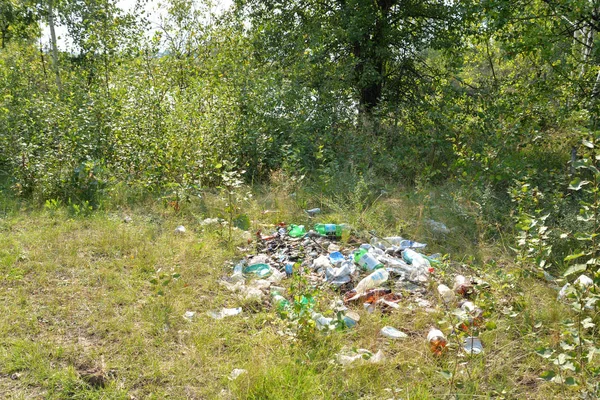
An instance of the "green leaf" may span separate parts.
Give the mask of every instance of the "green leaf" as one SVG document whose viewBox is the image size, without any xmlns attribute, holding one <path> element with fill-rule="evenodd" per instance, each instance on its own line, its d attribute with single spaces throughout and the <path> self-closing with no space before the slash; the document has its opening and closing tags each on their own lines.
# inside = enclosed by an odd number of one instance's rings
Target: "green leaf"
<svg viewBox="0 0 600 400">
<path fill-rule="evenodd" d="M 562 275 L 565 277 L 580 272 L 585 271 L 587 267 L 587 265 L 583 264 L 577 264 L 572 266 Z"/>
<path fill-rule="evenodd" d="M 441 376 L 447 380 L 450 380 L 452 377 L 452 373 L 450 371 L 446 370 L 441 370 L 443 371 L 438 371 L 438 372 Z"/>
<path fill-rule="evenodd" d="M 598 353 L 598 349 L 594 347 L 591 347 L 589 350 L 587 357 L 588 363 L 592 363 L 591 362 L 595 353 Z"/>
<path fill-rule="evenodd" d="M 589 148 L 592 149 L 595 147 L 593 143 L 585 139 L 584 140 L 583 138 L 582 143 L 584 146 Z"/>
<path fill-rule="evenodd" d="M 585 319 L 581 322 L 583 328 L 587 329 L 592 328 L 595 326 L 591 317 L 589 317 Z"/>
<path fill-rule="evenodd" d="M 492 330 L 497 328 L 497 326 L 495 322 L 493 321 L 488 321 L 485 326 L 487 330 Z"/>
<path fill-rule="evenodd" d="M 578 160 L 573 163 L 573 166 L 577 169 L 585 168 L 588 165 L 587 160 L 583 159 L 585 160 Z"/>
<path fill-rule="evenodd" d="M 575 349 L 575 346 L 572 344 L 568 343 L 564 341 L 562 341 L 560 342 L 560 346 L 563 350 L 567 351 L 571 351 Z"/>
<path fill-rule="evenodd" d="M 565 364 L 567 361 L 568 360 L 572 357 L 565 353 L 560 353 L 558 356 L 557 361 L 559 365 Z"/>
<path fill-rule="evenodd" d="M 568 261 L 576 259 L 581 257 L 585 255 L 584 251 L 579 253 L 569 255 L 564 258 L 564 261 Z"/>
<path fill-rule="evenodd" d="M 574 364 L 572 362 L 568 361 L 561 365 L 561 369 L 565 370 L 569 370 L 575 372 L 576 372 L 576 368 Z"/>
<path fill-rule="evenodd" d="M 234 226 L 240 229 L 247 231 L 250 227 L 251 223 L 249 217 L 245 214 L 241 214 L 236 217 L 233 221 Z"/>
<path fill-rule="evenodd" d="M 565 384 L 570 386 L 577 385 L 577 383 L 573 377 L 569 377 L 565 379 Z"/>
<path fill-rule="evenodd" d="M 181 277 L 181 274 L 177 273 L 173 273 L 175 274 L 172 274 L 172 278 L 175 279 L 177 279 Z"/>
<path fill-rule="evenodd" d="M 543 379 L 547 381 L 551 381 L 556 375 L 554 371 L 550 370 L 544 372 L 539 376 Z"/>
<path fill-rule="evenodd" d="M 548 348 L 539 348 L 535 350 L 536 354 L 537 354 L 546 359 L 550 357 L 554 352 L 552 349 Z"/>
<path fill-rule="evenodd" d="M 582 180 L 578 177 L 571 181 L 571 182 L 568 188 L 568 189 L 578 191 L 585 185 L 589 184 L 591 182 L 584 180 Z"/>
</svg>

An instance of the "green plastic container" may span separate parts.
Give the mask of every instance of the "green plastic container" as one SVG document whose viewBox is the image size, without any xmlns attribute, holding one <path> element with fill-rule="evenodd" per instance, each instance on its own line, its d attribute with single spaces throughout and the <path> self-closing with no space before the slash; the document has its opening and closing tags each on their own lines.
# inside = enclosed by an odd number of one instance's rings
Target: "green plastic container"
<svg viewBox="0 0 600 400">
<path fill-rule="evenodd" d="M 243 274 L 247 276 L 250 276 L 262 279 L 263 278 L 269 277 L 272 273 L 270 266 L 266 264 L 255 264 L 244 267 Z"/>
</svg>

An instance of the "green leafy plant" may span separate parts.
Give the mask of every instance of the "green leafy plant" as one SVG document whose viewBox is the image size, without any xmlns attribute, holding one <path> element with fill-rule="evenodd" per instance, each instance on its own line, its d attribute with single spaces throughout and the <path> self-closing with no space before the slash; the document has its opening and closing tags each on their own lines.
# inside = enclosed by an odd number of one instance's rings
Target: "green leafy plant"
<svg viewBox="0 0 600 400">
<path fill-rule="evenodd" d="M 598 156 L 596 152 L 598 135 L 582 139 L 583 156 L 572 165 L 578 174 L 570 183 L 569 189 L 579 195 L 580 210 L 577 218 L 579 222 L 578 229 L 573 235 L 581 245 L 564 259 L 569 267 L 562 275 L 566 278 L 580 274 L 573 284 L 566 283 L 558 297 L 566 301 L 572 312 L 572 318 L 565 319 L 561 324 L 560 342 L 557 348 L 540 347 L 535 351 L 554 365 L 555 369 L 546 371 L 542 376 L 546 380 L 573 387 L 589 398 L 597 397 L 600 393 L 600 386 L 597 379 L 600 374 L 600 365 L 593 364 L 594 356 L 600 353 L 597 343 L 597 304 L 600 299 L 598 288 L 600 281 L 600 263 L 597 259 L 600 255 L 600 244 L 597 237 L 600 233 L 599 219 L 600 203 L 600 171 L 597 166 Z"/>
<path fill-rule="evenodd" d="M 56 213 L 62 206 L 62 201 L 59 199 L 49 199 L 45 201 L 44 208 L 45 209 L 52 215 L 56 214 Z"/>
<path fill-rule="evenodd" d="M 288 328 L 294 332 L 297 338 L 304 341 L 310 341 L 314 340 L 317 331 L 316 327 L 316 323 L 313 317 L 319 291 L 316 287 L 310 285 L 306 277 L 299 275 L 295 275 L 289 290 L 291 295 L 292 300 L 288 309 L 282 316 L 288 321 Z"/>
<path fill-rule="evenodd" d="M 598 167 L 598 161 L 600 157 L 596 150 L 599 143 L 600 131 L 591 137 L 582 139 L 583 156 L 578 160 L 574 162 L 574 167 L 578 174 L 570 183 L 569 190 L 579 194 L 579 203 L 580 207 L 577 219 L 579 223 L 579 230 L 573 235 L 582 246 L 564 259 L 568 262 L 577 262 L 565 272 L 565 276 L 589 270 L 593 273 L 597 272 L 600 265 L 600 242 L 597 237 L 600 233 L 600 171 Z"/>
<path fill-rule="evenodd" d="M 91 215 L 94 209 L 92 205 L 86 200 L 85 200 L 80 203 L 76 203 L 69 199 L 68 204 L 68 209 L 70 214 L 76 217 L 83 217 Z"/>
<path fill-rule="evenodd" d="M 164 273 L 159 270 L 153 277 L 149 279 L 154 300 L 153 304 L 154 308 L 154 313 L 158 316 L 158 320 L 161 324 L 160 329 L 168 329 L 170 326 L 170 315 L 173 309 L 171 297 L 169 292 L 169 288 L 174 285 L 172 284 L 177 281 L 182 277 L 179 273 Z"/>
<path fill-rule="evenodd" d="M 512 200 L 516 205 L 516 212 L 514 218 L 516 223 L 517 235 L 516 240 L 517 263 L 526 270 L 531 270 L 536 274 L 542 275 L 546 274 L 551 265 L 550 261 L 552 252 L 552 245 L 550 240 L 551 230 L 546 222 L 550 215 L 549 213 L 545 214 L 541 206 L 541 201 L 544 195 L 537 187 L 532 188 L 530 184 L 524 181 L 517 180 L 509 192 Z"/>
<path fill-rule="evenodd" d="M 232 231 L 234 226 L 247 230 L 251 224 L 247 215 L 241 213 L 242 207 L 242 202 L 247 201 L 252 197 L 251 192 L 241 190 L 243 186 L 242 176 L 245 172 L 244 170 L 240 171 L 233 169 L 225 169 L 220 173 L 221 184 L 219 188 L 225 202 L 224 213 L 228 228 L 228 241 L 231 242 L 232 238 Z"/>
<path fill-rule="evenodd" d="M 597 343 L 597 305 L 600 300 L 600 294 L 597 286 L 591 279 L 583 275 L 573 284 L 566 284 L 561 293 L 560 297 L 568 303 L 574 315 L 574 319 L 567 319 L 561 322 L 560 341 L 557 348 L 543 347 L 536 348 L 536 353 L 551 363 L 555 368 L 546 371 L 541 375 L 543 379 L 578 389 L 585 398 L 597 398 L 600 394 L 600 363 L 593 363 L 600 353 L 600 349 Z M 596 282 L 600 279 L 600 274 L 596 274 Z"/>
</svg>

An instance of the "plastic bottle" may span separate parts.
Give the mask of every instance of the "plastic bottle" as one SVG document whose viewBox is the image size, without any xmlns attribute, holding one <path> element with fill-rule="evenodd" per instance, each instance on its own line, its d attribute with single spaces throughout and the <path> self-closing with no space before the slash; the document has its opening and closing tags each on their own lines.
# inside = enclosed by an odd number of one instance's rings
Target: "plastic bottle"
<svg viewBox="0 0 600 400">
<path fill-rule="evenodd" d="M 355 327 L 360 319 L 360 318 L 359 314 L 353 311 L 349 311 L 344 315 L 343 320 L 346 326 L 346 327 L 351 328 Z"/>
<path fill-rule="evenodd" d="M 383 242 L 385 243 L 386 242 L 392 244 L 392 245 L 400 247 L 401 251 L 407 248 L 422 248 L 426 247 L 426 244 L 417 242 L 399 237 L 385 237 Z"/>
<path fill-rule="evenodd" d="M 222 319 L 226 317 L 234 316 L 240 314 L 242 311 L 242 307 L 237 307 L 239 308 L 222 308 L 221 310 L 217 310 L 207 311 L 208 315 L 215 319 Z"/>
<path fill-rule="evenodd" d="M 472 355 L 476 355 L 482 353 L 483 351 L 483 345 L 481 341 L 478 337 L 474 337 L 470 336 L 466 338 L 465 338 L 463 346 L 464 351 L 468 354 Z"/>
<path fill-rule="evenodd" d="M 439 294 L 445 304 L 449 304 L 454 302 L 456 299 L 455 293 L 447 286 L 442 284 L 439 284 L 437 288 Z"/>
<path fill-rule="evenodd" d="M 382 250 L 386 250 L 388 248 L 389 244 L 387 243 L 383 243 L 380 239 L 376 237 L 372 237 L 370 241 L 370 245 L 374 247 L 376 247 Z M 364 244 L 360 246 L 362 247 L 365 246 Z"/>
<path fill-rule="evenodd" d="M 472 294 L 473 290 L 472 286 L 463 275 L 458 275 L 455 277 L 455 281 L 453 287 L 454 291 L 458 294 L 462 296 L 467 296 L 471 294 Z"/>
<path fill-rule="evenodd" d="M 444 334 L 440 330 L 435 328 L 431 328 L 427 337 L 428 342 L 431 350 L 434 354 L 439 355 L 444 351 L 447 344 L 447 340 Z"/>
<path fill-rule="evenodd" d="M 243 275 L 244 261 L 243 261 L 235 265 L 232 276 L 231 277 L 231 281 L 234 282 L 243 281 L 244 279 Z"/>
<path fill-rule="evenodd" d="M 403 257 L 405 261 L 414 266 L 418 268 L 423 268 L 427 269 L 431 267 L 429 261 L 420 254 L 411 249 L 405 249 L 403 252 Z"/>
<path fill-rule="evenodd" d="M 350 227 L 345 224 L 315 224 L 314 229 L 317 232 L 322 235 L 335 237 L 338 238 L 343 238 L 349 235 Z"/>
<path fill-rule="evenodd" d="M 288 234 L 289 236 L 294 238 L 301 237 L 305 236 L 307 232 L 306 231 L 305 227 L 302 225 L 295 225 L 291 224 L 289 228 Z"/>
<path fill-rule="evenodd" d="M 386 326 L 380 330 L 381 333 L 384 337 L 392 339 L 401 339 L 408 338 L 407 334 L 398 330 L 397 329 L 390 326 Z"/>
<path fill-rule="evenodd" d="M 355 297 L 359 297 L 370 289 L 378 288 L 382 284 L 387 281 L 389 277 L 389 273 L 384 269 L 382 268 L 375 271 L 360 281 L 355 288 L 356 293 Z"/>
<path fill-rule="evenodd" d="M 285 271 L 286 275 L 288 278 L 292 276 L 293 274 L 293 270 L 294 264 L 295 263 L 289 262 L 285 264 Z"/>
<path fill-rule="evenodd" d="M 290 302 L 285 298 L 278 293 L 280 292 L 275 291 L 273 292 L 272 293 L 272 301 L 274 305 L 276 305 L 278 311 L 282 311 L 290 307 Z"/>
<path fill-rule="evenodd" d="M 358 264 L 361 269 L 366 271 L 370 271 L 384 267 L 384 265 L 380 262 L 364 248 L 358 250 L 354 255 L 354 261 Z"/>
</svg>

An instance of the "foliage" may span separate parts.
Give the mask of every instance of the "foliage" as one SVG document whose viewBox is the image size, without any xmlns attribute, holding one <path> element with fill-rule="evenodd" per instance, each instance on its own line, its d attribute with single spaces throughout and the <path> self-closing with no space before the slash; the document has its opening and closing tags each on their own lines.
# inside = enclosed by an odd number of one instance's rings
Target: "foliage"
<svg viewBox="0 0 600 400">
<path fill-rule="evenodd" d="M 600 350 L 597 346 L 596 333 L 596 325 L 597 319 L 594 311 L 600 298 L 597 285 L 590 278 L 589 282 L 584 279 L 580 278 L 572 285 L 565 286 L 561 295 L 569 304 L 575 319 L 566 319 L 562 322 L 559 346 L 555 349 L 546 347 L 536 348 L 536 353 L 553 364 L 553 369 L 547 371 L 542 374 L 542 378 L 559 384 L 577 388 L 584 398 L 595 398 L 600 394 L 600 386 L 598 386 L 598 376 L 600 376 L 600 369 L 592 363 L 594 357 Z M 598 282 L 598 274 L 596 274 L 596 282 Z"/>
<path fill-rule="evenodd" d="M 222 172 L 220 189 L 225 201 L 225 206 L 224 211 L 228 228 L 228 241 L 231 242 L 232 238 L 232 230 L 234 226 L 241 229 L 248 230 L 250 224 L 248 216 L 241 213 L 243 209 L 242 205 L 242 201 L 248 201 L 252 195 L 249 191 L 242 193 L 241 189 L 243 182 L 241 179 L 245 171 L 228 170 L 227 166 L 218 168 L 225 168 Z"/>
<path fill-rule="evenodd" d="M 530 184 L 517 181 L 510 192 L 512 200 L 517 206 L 517 211 L 515 217 L 515 226 L 518 231 L 517 238 L 517 263 L 526 268 L 532 267 L 534 272 L 538 272 L 541 276 L 548 276 L 547 269 L 551 268 L 550 260 L 552 253 L 552 245 L 550 239 L 552 231 L 545 223 L 551 214 L 542 215 L 543 210 L 541 207 L 540 201 L 543 195 L 538 188 L 531 188 Z"/>
</svg>

